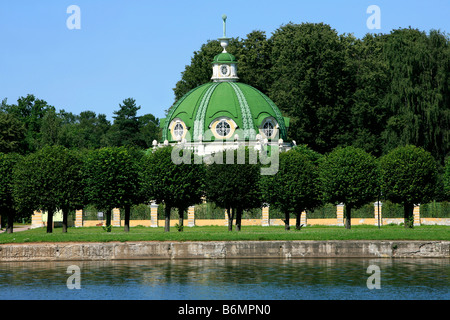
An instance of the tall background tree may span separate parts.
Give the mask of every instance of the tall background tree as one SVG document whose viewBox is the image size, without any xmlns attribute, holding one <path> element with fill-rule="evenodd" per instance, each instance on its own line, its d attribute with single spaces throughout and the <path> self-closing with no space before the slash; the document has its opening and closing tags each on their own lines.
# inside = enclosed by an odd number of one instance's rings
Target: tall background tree
<svg viewBox="0 0 450 320">
<path fill-rule="evenodd" d="M 449 150 L 450 142 L 450 49 L 448 36 L 436 30 L 430 31 L 429 35 L 416 29 L 395 29 L 387 37 L 383 50 L 388 69 L 387 75 L 390 80 L 383 103 L 388 107 L 393 114 L 387 121 L 387 127 L 383 135 L 386 141 L 386 152 L 398 146 L 412 144 L 423 148 L 428 151 L 442 164 Z"/>
<path fill-rule="evenodd" d="M 273 34 L 272 67 L 271 72 L 273 79 L 268 95 L 291 120 L 288 136 L 299 144 L 308 144 L 313 150 L 323 153 L 328 152 L 339 145 L 346 144 L 349 140 L 351 100 L 352 85 L 350 72 L 346 63 L 346 46 L 349 41 L 343 41 L 336 31 L 328 25 L 321 23 L 310 23 L 294 24 L 290 23 L 279 28 Z"/>
<path fill-rule="evenodd" d="M 445 197 L 443 198 L 447 201 L 450 201 L 450 157 L 446 159 L 445 163 L 445 167 L 443 175 L 443 179 L 444 191 Z"/>
<path fill-rule="evenodd" d="M 111 126 L 110 122 L 106 118 L 106 114 L 97 114 L 92 111 L 84 111 L 75 117 L 75 121 L 71 122 L 67 121 L 65 125 L 62 128 L 62 134 L 63 145 L 69 148 L 80 149 L 96 149 L 108 146 L 106 136 Z"/>
<path fill-rule="evenodd" d="M 125 146 L 145 149 L 151 147 L 153 140 L 158 140 L 160 135 L 159 128 L 159 119 L 155 118 L 152 114 L 146 114 L 142 116 L 138 116 L 137 113 L 141 107 L 136 105 L 135 99 L 131 98 L 126 98 L 119 106 L 119 110 L 114 111 L 114 121 L 107 134 L 107 138 L 109 146 Z"/>
<path fill-rule="evenodd" d="M 23 124 L 12 114 L 10 114 L 0 111 L 0 152 L 6 153 L 13 152 L 23 152 L 23 140 L 25 136 L 25 128 Z"/>
<path fill-rule="evenodd" d="M 46 146 L 61 145 L 61 137 L 62 119 L 58 115 L 55 109 L 51 108 L 51 109 L 47 110 L 42 119 L 40 128 L 39 132 L 40 134 L 40 138 L 37 142 L 39 148 Z"/>
<path fill-rule="evenodd" d="M 355 147 L 360 148 L 378 157 L 383 154 L 385 142 L 381 137 L 387 126 L 387 122 L 392 113 L 390 109 L 385 105 L 384 100 L 389 83 L 388 68 L 388 64 L 383 57 L 384 47 L 386 40 L 386 35 L 368 34 L 361 39 L 357 39 L 349 47 L 347 57 L 347 62 L 351 75 L 354 88 L 351 94 L 353 102 L 350 113 L 348 114 L 351 124 L 351 130 L 349 133 L 352 138 L 351 144 Z"/>
<path fill-rule="evenodd" d="M 28 153 L 36 151 L 39 147 L 39 142 L 41 137 L 40 130 L 42 120 L 46 112 L 54 107 L 49 105 L 45 100 L 37 99 L 33 94 L 29 94 L 25 97 L 20 97 L 17 102 L 17 104 L 8 105 L 4 99 L 1 106 L 1 111 L 14 115 L 25 127 L 25 137 L 23 140 L 23 153 Z"/>
<path fill-rule="evenodd" d="M 261 91 L 267 93 L 273 81 L 270 72 L 272 65 L 271 52 L 272 54 L 272 40 L 267 38 L 265 32 L 257 30 L 248 34 L 244 39 L 240 40 L 240 45 L 236 50 L 236 54 L 239 64 L 239 81 L 251 85 Z"/>
<path fill-rule="evenodd" d="M 119 110 L 114 111 L 114 121 L 111 128 L 109 132 L 109 138 L 111 146 L 132 146 L 143 147 L 144 143 L 143 139 L 140 135 L 139 124 L 139 119 L 136 112 L 140 109 L 140 106 L 137 106 L 134 98 L 128 98 L 123 100 L 122 104 L 119 104 Z"/>
<path fill-rule="evenodd" d="M 161 136 L 159 125 L 159 119 L 150 113 L 140 116 L 136 114 L 141 107 L 136 105 L 136 101 L 132 98 L 125 99 L 119 106 L 119 110 L 114 111 L 114 120 L 112 124 L 106 118 L 105 114 L 97 114 L 92 111 L 84 111 L 77 115 L 62 109 L 58 111 L 55 107 L 49 105 L 44 100 L 38 99 L 31 95 L 17 99 L 17 104 L 8 104 L 6 99 L 2 100 L 0 107 L 0 149 L 4 152 L 17 152 L 25 155 L 46 146 L 60 145 L 70 149 L 95 149 L 110 146 L 125 146 L 143 149 L 151 147 L 153 140 L 159 141 Z"/>
<path fill-rule="evenodd" d="M 139 125 L 141 138 L 143 142 L 143 146 L 146 148 L 152 147 L 154 140 L 161 141 L 162 134 L 161 130 L 159 126 L 160 124 L 159 119 L 152 114 L 146 114 L 139 117 Z"/>
</svg>

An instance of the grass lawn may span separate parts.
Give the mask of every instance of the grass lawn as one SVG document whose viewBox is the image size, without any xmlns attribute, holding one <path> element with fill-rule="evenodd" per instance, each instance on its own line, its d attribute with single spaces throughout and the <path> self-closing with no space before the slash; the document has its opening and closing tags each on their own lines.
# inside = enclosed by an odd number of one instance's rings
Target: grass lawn
<svg viewBox="0 0 450 320">
<path fill-rule="evenodd" d="M 63 234 L 61 228 L 55 228 L 51 234 L 47 234 L 45 228 L 16 232 L 12 234 L 0 233 L 0 243 L 49 242 L 67 242 L 71 241 L 80 242 L 136 241 L 220 241 L 243 240 L 446 240 L 450 240 L 450 226 L 420 226 L 410 229 L 406 229 L 402 226 L 393 225 L 383 226 L 379 229 L 375 226 L 366 226 L 354 226 L 348 231 L 344 227 L 328 226 L 310 226 L 304 227 L 299 231 L 292 229 L 286 232 L 283 226 L 272 226 L 268 227 L 256 226 L 243 226 L 240 232 L 234 230 L 229 232 L 225 226 L 184 227 L 184 232 L 179 232 L 174 226 L 169 233 L 164 232 L 164 227 L 153 228 L 149 227 L 131 227 L 128 233 L 124 232 L 122 227 L 114 227 L 111 232 L 106 232 L 100 227 L 69 228 L 67 233 Z"/>
</svg>

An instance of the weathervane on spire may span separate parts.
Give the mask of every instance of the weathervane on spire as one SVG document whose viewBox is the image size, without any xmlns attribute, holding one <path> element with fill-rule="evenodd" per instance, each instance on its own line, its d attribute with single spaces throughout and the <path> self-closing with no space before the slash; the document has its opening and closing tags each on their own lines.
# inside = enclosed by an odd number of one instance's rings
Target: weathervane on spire
<svg viewBox="0 0 450 320">
<path fill-rule="evenodd" d="M 227 47 L 229 42 L 229 38 L 226 37 L 226 23 L 227 15 L 225 14 L 222 15 L 223 25 L 223 37 L 218 39 L 221 41 L 221 45 L 223 48 L 223 53 L 227 53 L 226 48 Z"/>
<path fill-rule="evenodd" d="M 226 20 L 227 18 L 226 14 L 224 14 L 222 15 L 223 23 L 223 38 L 226 38 Z"/>
</svg>

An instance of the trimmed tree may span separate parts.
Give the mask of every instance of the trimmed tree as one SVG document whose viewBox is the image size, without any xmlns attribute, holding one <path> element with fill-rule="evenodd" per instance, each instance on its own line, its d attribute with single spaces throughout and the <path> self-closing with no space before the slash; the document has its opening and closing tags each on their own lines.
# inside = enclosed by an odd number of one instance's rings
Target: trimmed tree
<svg viewBox="0 0 450 320">
<path fill-rule="evenodd" d="M 65 149 L 61 160 L 65 166 L 65 169 L 60 177 L 61 179 L 61 187 L 63 191 L 63 194 L 59 208 L 61 209 L 63 217 L 62 228 L 62 232 L 66 234 L 68 227 L 68 216 L 70 211 L 83 208 L 85 201 L 82 170 L 83 170 L 83 163 L 80 153 L 76 151 Z"/>
<path fill-rule="evenodd" d="M 16 154 L 8 154 L 0 153 L 0 212 L 5 212 L 7 219 L 7 228 L 6 226 L 7 233 L 13 233 L 13 227 L 14 219 L 16 215 L 16 210 L 13 198 L 13 169 L 15 165 L 19 160 L 20 156 Z"/>
<path fill-rule="evenodd" d="M 138 203 L 142 200 L 140 190 L 140 183 L 138 169 L 138 164 L 136 159 L 138 156 L 137 151 L 131 151 L 125 147 L 106 147 L 88 152 L 86 158 L 84 169 L 84 175 L 85 193 L 88 201 L 98 209 L 104 210 L 106 214 L 106 231 L 111 232 L 111 211 L 115 208 L 125 208 L 125 232 L 129 231 L 129 225 L 131 206 Z"/>
<path fill-rule="evenodd" d="M 180 157 L 184 155 L 185 162 L 178 163 L 173 151 L 172 156 L 172 163 L 174 160 L 180 170 L 181 170 L 183 174 L 182 178 L 179 182 L 183 184 L 184 191 L 175 198 L 174 207 L 178 208 L 179 220 L 179 226 L 178 231 L 183 231 L 184 219 L 184 215 L 190 206 L 201 203 L 203 201 L 204 191 L 204 187 L 205 167 L 200 158 L 192 152 L 178 149 Z"/>
<path fill-rule="evenodd" d="M 53 215 L 58 210 L 62 210 L 63 214 L 63 232 L 67 232 L 67 216 L 69 211 L 82 206 L 82 188 L 81 161 L 74 152 L 60 146 L 47 146 L 23 158 L 16 166 L 14 170 L 14 180 L 13 195 L 19 211 L 32 210 L 39 210 L 46 211 L 48 215 L 47 224 L 47 233 L 51 233 L 53 226 Z"/>
<path fill-rule="evenodd" d="M 437 168 L 436 161 L 430 153 L 419 147 L 411 145 L 407 145 L 402 147 L 398 147 L 384 156 L 380 158 L 380 172 L 381 186 L 384 197 L 392 202 L 402 204 L 404 208 L 404 224 L 405 228 L 413 228 L 413 213 L 414 205 L 431 201 L 435 193 L 435 185 L 437 181 Z"/>
<path fill-rule="evenodd" d="M 127 151 L 131 158 L 129 158 L 127 163 L 128 165 L 129 180 L 131 184 L 127 186 L 130 188 L 127 196 L 123 198 L 124 218 L 124 231 L 129 233 L 130 227 L 131 206 L 139 204 L 145 201 L 142 190 L 142 186 L 140 177 L 141 163 L 144 153 L 140 150 L 133 148 L 128 148 Z"/>
<path fill-rule="evenodd" d="M 241 231 L 241 220 L 243 211 L 263 206 L 260 185 L 260 164 L 251 164 L 249 161 L 250 149 L 245 147 L 245 150 L 236 150 L 223 152 L 215 155 L 216 160 L 222 157 L 222 161 L 215 161 L 214 163 L 207 165 L 206 172 L 206 180 L 205 184 L 206 198 L 211 201 L 215 202 L 215 204 L 227 210 L 228 218 L 228 230 L 232 232 L 232 224 L 235 215 L 236 217 L 236 230 Z M 245 163 L 238 163 L 238 152 L 245 152 Z M 233 155 L 233 164 L 227 163 L 227 152 Z"/>
<path fill-rule="evenodd" d="M 178 208 L 180 226 L 183 226 L 184 213 L 189 206 L 200 203 L 204 194 L 203 190 L 204 166 L 200 161 L 194 161 L 194 154 L 187 150 L 175 149 L 170 146 L 166 146 L 147 153 L 142 160 L 142 169 L 141 174 L 143 193 L 147 201 L 154 201 L 158 204 L 165 204 L 165 232 L 170 232 L 170 213 L 172 208 Z M 184 156 L 180 158 L 175 152 L 182 152 Z M 182 158 L 186 160 L 180 163 L 178 160 Z M 183 229 L 179 228 L 180 232 Z"/>
<path fill-rule="evenodd" d="M 344 208 L 345 228 L 351 229 L 351 210 L 359 208 L 373 200 L 378 195 L 378 179 L 377 164 L 376 160 L 373 156 L 361 149 L 349 146 L 344 148 L 337 148 L 323 158 L 320 164 L 319 174 L 324 200 L 333 204 L 344 203 Z"/>
<path fill-rule="evenodd" d="M 304 146 L 300 146 L 292 149 L 290 151 L 281 153 L 279 157 L 279 171 L 274 175 L 262 177 L 263 184 L 264 197 L 272 206 L 278 209 L 284 214 L 285 230 L 290 230 L 289 218 L 290 214 L 296 214 L 296 229 L 301 230 L 301 213 L 306 210 L 312 210 L 322 204 L 319 187 L 319 176 L 317 162 L 319 158 L 318 154 Z"/>
</svg>

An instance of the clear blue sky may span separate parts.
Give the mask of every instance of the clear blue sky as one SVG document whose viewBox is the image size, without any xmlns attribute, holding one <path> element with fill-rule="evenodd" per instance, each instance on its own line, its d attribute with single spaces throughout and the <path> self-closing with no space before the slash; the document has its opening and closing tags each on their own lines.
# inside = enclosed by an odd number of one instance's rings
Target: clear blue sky
<svg viewBox="0 0 450 320">
<path fill-rule="evenodd" d="M 174 101 L 173 89 L 193 54 L 206 41 L 222 36 L 222 14 L 227 14 L 227 36 L 243 38 L 253 30 L 264 30 L 268 36 L 285 23 L 320 22 L 327 23 L 339 33 L 352 33 L 359 38 L 370 32 L 387 33 L 396 28 L 409 26 L 428 32 L 434 28 L 450 33 L 450 0 L 397 1 L 371 0 L 317 0 L 313 1 L 289 0 L 231 0 L 223 1 L 201 0 L 173 0 L 155 1 L 133 0 L 42 0 L 38 1 L 6 0 L 0 3 L 0 99 L 7 98 L 9 103 L 15 103 L 20 96 L 32 94 L 56 107 L 77 114 L 86 110 L 103 113 L 112 121 L 113 112 L 124 99 L 132 96 L 141 107 L 139 114 L 151 113 L 161 118 Z M 381 12 L 381 30 L 367 29 L 366 22 L 370 15 L 366 11 L 369 5 L 379 5 Z M 66 12 L 69 5 L 77 5 L 80 9 L 81 30 L 69 30 L 65 22 L 71 15 Z"/>
</svg>

